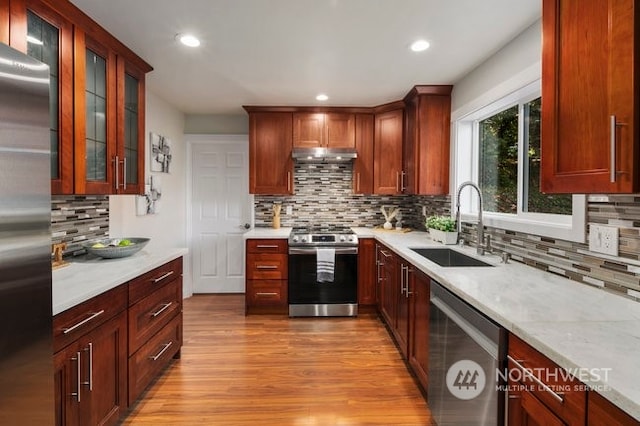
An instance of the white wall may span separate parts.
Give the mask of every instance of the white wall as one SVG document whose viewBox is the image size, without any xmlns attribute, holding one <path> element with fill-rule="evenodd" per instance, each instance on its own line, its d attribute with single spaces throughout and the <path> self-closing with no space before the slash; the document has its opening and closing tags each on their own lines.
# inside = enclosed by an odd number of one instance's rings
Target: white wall
<svg viewBox="0 0 640 426">
<path fill-rule="evenodd" d="M 510 93 L 528 83 L 541 78 L 541 20 L 538 20 L 501 49 L 461 79 L 455 83 L 452 93 L 452 120 L 457 119 Z"/>
<path fill-rule="evenodd" d="M 145 175 L 147 183 L 150 175 L 150 166 L 148 146 L 149 132 L 160 134 L 170 139 L 172 143 L 171 174 L 153 173 L 161 179 L 162 195 L 159 213 L 154 215 L 136 216 L 135 203 L 136 195 L 110 196 L 110 235 L 115 237 L 122 236 L 135 236 L 152 238 L 148 247 L 187 247 L 186 222 L 186 146 L 184 135 L 185 118 L 184 114 L 167 102 L 147 90 L 146 97 L 146 133 L 147 149 L 145 159 Z M 190 255 L 186 255 L 184 261 L 183 293 L 186 298 L 192 294 L 191 268 Z"/>
</svg>

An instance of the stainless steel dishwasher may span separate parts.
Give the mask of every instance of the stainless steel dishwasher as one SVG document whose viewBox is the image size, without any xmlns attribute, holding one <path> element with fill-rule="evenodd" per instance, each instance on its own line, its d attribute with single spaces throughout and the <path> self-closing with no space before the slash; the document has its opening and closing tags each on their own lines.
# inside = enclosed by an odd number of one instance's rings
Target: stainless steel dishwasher
<svg viewBox="0 0 640 426">
<path fill-rule="evenodd" d="M 503 372 L 506 362 L 506 331 L 471 306 L 436 282 L 432 280 L 430 300 L 429 351 L 429 367 L 427 400 L 434 420 L 440 426 L 503 425 L 505 417 L 504 408 L 504 384 L 499 381 L 498 369 Z"/>
</svg>

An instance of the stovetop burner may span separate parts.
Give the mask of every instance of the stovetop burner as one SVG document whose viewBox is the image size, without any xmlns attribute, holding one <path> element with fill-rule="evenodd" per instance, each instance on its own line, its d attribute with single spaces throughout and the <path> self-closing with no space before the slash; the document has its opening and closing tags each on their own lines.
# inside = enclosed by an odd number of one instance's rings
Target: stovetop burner
<svg viewBox="0 0 640 426">
<path fill-rule="evenodd" d="M 291 230 L 293 234 L 339 234 L 350 235 L 355 233 L 350 227 L 335 225 L 308 225 L 310 226 L 299 227 L 295 227 Z"/>
<path fill-rule="evenodd" d="M 346 226 L 330 225 L 311 225 L 303 227 L 294 227 L 289 237 L 289 245 L 298 246 L 358 246 L 358 241 L 357 237 L 352 229 Z"/>
</svg>

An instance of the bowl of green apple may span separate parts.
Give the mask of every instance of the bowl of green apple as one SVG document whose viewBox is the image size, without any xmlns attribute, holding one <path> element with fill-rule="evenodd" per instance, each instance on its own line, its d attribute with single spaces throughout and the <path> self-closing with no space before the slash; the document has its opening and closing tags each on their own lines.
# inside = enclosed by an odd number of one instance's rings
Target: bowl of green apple
<svg viewBox="0 0 640 426">
<path fill-rule="evenodd" d="M 85 248 L 88 253 L 107 259 L 128 257 L 140 251 L 150 240 L 149 238 L 128 237 L 130 238 L 109 238 L 91 241 L 83 244 L 83 248 Z"/>
</svg>

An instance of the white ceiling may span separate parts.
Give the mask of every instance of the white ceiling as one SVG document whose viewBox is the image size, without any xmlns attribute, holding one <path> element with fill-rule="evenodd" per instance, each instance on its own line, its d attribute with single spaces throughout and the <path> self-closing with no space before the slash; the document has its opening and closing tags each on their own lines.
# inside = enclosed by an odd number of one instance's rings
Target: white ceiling
<svg viewBox="0 0 640 426">
<path fill-rule="evenodd" d="M 400 99 L 416 84 L 453 84 L 539 18 L 541 14 L 541 0 L 108 0 L 70 0 L 154 67 L 147 80 L 149 89 L 187 114 L 236 114 L 242 112 L 241 105 L 316 105 L 315 95 L 323 91 L 330 96 L 327 106 L 372 106 Z M 175 40 L 175 34 L 191 31 L 201 39 L 202 45 L 196 49 L 185 48 Z M 419 37 L 431 42 L 431 48 L 419 54 L 409 51 L 408 45 Z"/>
</svg>

